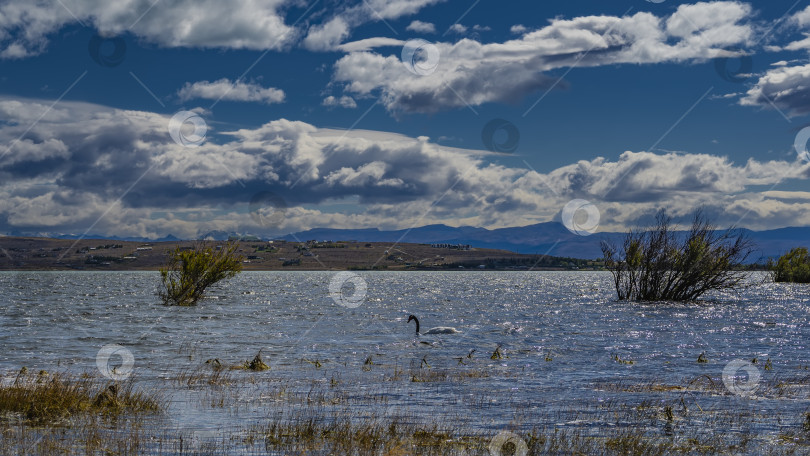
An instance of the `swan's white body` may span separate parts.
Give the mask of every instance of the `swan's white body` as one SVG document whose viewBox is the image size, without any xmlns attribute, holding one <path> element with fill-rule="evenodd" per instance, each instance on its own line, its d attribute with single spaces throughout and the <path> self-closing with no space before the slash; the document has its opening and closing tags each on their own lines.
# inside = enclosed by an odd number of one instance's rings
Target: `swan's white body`
<svg viewBox="0 0 810 456">
<path fill-rule="evenodd" d="M 435 327 L 430 329 L 423 333 L 424 334 L 456 334 L 462 332 L 452 327 L 439 326 L 441 327 Z"/>
<path fill-rule="evenodd" d="M 420 328 L 418 319 L 414 315 L 410 315 L 408 321 L 414 320 L 416 324 L 416 334 L 418 335 L 422 334 L 427 335 L 450 334 L 456 334 L 462 332 L 452 327 L 441 326 L 432 328 L 423 333 L 420 333 L 419 328 Z"/>
</svg>

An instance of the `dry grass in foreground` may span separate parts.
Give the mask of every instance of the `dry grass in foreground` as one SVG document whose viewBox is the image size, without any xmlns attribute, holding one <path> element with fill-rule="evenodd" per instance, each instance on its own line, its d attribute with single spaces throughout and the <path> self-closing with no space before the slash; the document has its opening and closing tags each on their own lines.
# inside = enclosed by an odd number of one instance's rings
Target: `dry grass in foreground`
<svg viewBox="0 0 810 456">
<path fill-rule="evenodd" d="M 79 378 L 73 378 L 60 374 L 50 374 L 42 370 L 36 375 L 30 375 L 24 367 L 12 383 L 0 386 L 0 414 L 4 419 L 15 418 L 39 425 L 56 423 L 78 415 L 97 415 L 109 417 L 139 413 L 156 413 L 162 410 L 160 397 L 133 391 L 133 382 L 101 384 L 86 376 Z"/>
<path fill-rule="evenodd" d="M 102 381 L 87 375 L 76 376 L 41 371 L 37 374 L 31 374 L 23 367 L 12 380 L 0 384 L 0 454 L 33 455 L 71 455 L 76 454 L 97 455 L 129 455 L 142 454 L 145 442 L 153 430 L 145 430 L 144 419 L 149 416 L 161 416 L 165 410 L 165 401 L 159 394 L 136 391 L 132 380 L 121 382 Z"/>
<path fill-rule="evenodd" d="M 132 383 L 107 383 L 87 377 L 21 373 L 0 386 L 0 454 L 45 455 L 336 455 L 375 456 L 419 455 L 445 456 L 500 455 L 572 455 L 766 454 L 773 455 L 810 454 L 810 413 L 780 415 L 781 433 L 764 435 L 754 427 L 773 419 L 760 406 L 735 397 L 737 407 L 711 406 L 729 395 L 721 393 L 719 381 L 705 376 L 679 384 L 657 383 L 599 385 L 597 389 L 622 393 L 606 401 L 540 415 L 521 406 L 501 413 L 509 422 L 489 427 L 475 416 L 485 416 L 485 402 L 468 401 L 465 414 L 428 415 L 406 402 L 395 404 L 388 402 L 392 392 L 425 393 L 443 381 L 474 382 L 480 370 L 463 367 L 459 371 L 477 375 L 453 376 L 453 369 L 438 369 L 434 379 L 428 367 L 411 366 L 411 372 L 389 365 L 369 363 L 358 369 L 357 376 L 346 380 L 328 373 L 305 387 L 271 375 L 232 369 L 212 361 L 165 380 L 181 388 L 183 396 L 200 400 L 192 405 L 207 413 L 216 410 L 237 414 L 249 397 L 252 406 L 269 412 L 258 422 L 224 428 L 199 438 L 193 429 L 173 429 L 164 410 L 171 402 L 133 390 Z M 355 384 L 378 368 L 387 388 L 356 394 Z M 501 442 L 501 447 L 492 449 L 498 435 L 511 430 L 516 440 Z M 765 382 L 761 388 L 770 395 L 781 387 Z M 387 370 L 393 367 L 400 381 L 393 382 Z M 412 377 L 421 371 L 424 382 L 414 382 Z M 802 396 L 803 389 L 790 394 Z M 779 386 L 787 381 L 774 379 Z"/>
</svg>

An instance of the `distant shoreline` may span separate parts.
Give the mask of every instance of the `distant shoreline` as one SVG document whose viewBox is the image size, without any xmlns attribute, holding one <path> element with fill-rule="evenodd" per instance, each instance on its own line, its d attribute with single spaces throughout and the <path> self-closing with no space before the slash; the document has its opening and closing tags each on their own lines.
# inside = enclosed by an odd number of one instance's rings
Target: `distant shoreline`
<svg viewBox="0 0 810 456">
<path fill-rule="evenodd" d="M 460 271 L 478 270 L 499 271 L 535 271 L 602 270 L 600 261 L 516 253 L 504 250 L 477 248 L 465 245 L 397 243 L 379 242 L 311 240 L 303 242 L 246 240 L 240 242 L 239 254 L 244 257 L 243 270 L 248 271 L 333 271 L 338 270 L 363 271 Z M 0 271 L 157 271 L 165 262 L 167 253 L 177 247 L 192 248 L 200 241 L 137 242 L 100 239 L 86 239 L 80 240 L 22 237 L 1 237 L 0 242 Z M 205 241 L 215 249 L 228 241 Z"/>
<path fill-rule="evenodd" d="M 318 269 L 245 269 L 241 272 L 323 272 L 334 271 L 369 272 L 449 272 L 453 273 L 458 272 L 601 272 L 608 271 L 604 269 L 583 269 L 539 268 L 529 269 L 475 269 L 471 268 L 459 269 L 431 269 L 427 268 L 421 269 L 416 268 L 400 269 Z M 160 272 L 156 269 L 117 269 L 113 270 L 97 269 L 80 269 L 66 268 L 64 269 L 0 269 L 0 273 L 53 272 L 107 272 L 111 273 L 120 272 Z"/>
</svg>

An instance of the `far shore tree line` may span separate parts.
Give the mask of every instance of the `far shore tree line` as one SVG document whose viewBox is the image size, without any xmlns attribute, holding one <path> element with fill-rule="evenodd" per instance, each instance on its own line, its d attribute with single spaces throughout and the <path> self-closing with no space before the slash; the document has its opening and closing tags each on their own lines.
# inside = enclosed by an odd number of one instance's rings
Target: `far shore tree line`
<svg viewBox="0 0 810 456">
<path fill-rule="evenodd" d="M 754 251 L 755 245 L 743 232 L 730 228 L 722 232 L 713 225 L 702 209 L 698 209 L 693 216 L 690 229 L 684 233 L 673 230 L 672 219 L 663 210 L 658 213 L 653 226 L 629 231 L 620 247 L 603 241 L 601 245 L 605 267 L 612 275 L 618 299 L 622 301 L 695 301 L 708 292 L 739 289 L 744 286 L 746 263 Z M 239 242 L 231 242 L 215 250 L 202 242 L 192 249 L 178 247 L 170 253 L 166 264 L 160 270 L 162 286 L 159 296 L 166 305 L 193 306 L 202 298 L 209 287 L 242 271 L 243 258 L 238 253 Z M 810 256 L 806 247 L 796 247 L 775 261 L 771 260 L 767 264 L 775 282 L 810 283 Z"/>
</svg>

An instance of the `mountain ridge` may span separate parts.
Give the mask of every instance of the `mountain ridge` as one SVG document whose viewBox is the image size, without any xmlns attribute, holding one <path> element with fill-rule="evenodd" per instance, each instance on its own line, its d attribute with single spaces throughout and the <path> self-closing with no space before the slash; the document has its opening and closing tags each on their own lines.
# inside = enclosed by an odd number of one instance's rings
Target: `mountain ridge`
<svg viewBox="0 0 810 456">
<path fill-rule="evenodd" d="M 602 240 L 620 244 L 626 233 L 620 232 L 598 232 L 588 236 L 582 236 L 569 232 L 562 223 L 552 221 L 517 227 L 509 227 L 492 229 L 468 226 L 454 227 L 441 224 L 435 224 L 401 230 L 382 230 L 378 228 L 342 229 L 320 227 L 273 237 L 259 237 L 266 240 L 275 239 L 297 242 L 316 240 L 375 242 L 400 242 L 424 244 L 440 243 L 457 244 L 468 244 L 474 247 L 506 250 L 526 254 L 545 254 L 570 258 L 593 259 L 602 257 L 600 246 Z M 756 231 L 744 228 L 739 229 L 756 243 L 756 249 L 751 258 L 752 261 L 779 256 L 794 247 L 802 246 L 810 248 L 810 227 L 785 227 L 770 230 Z M 64 234 L 58 235 L 44 234 L 35 237 L 49 237 L 59 239 L 101 239 L 142 242 L 159 242 L 184 240 L 171 234 L 158 239 L 139 237 Z M 213 231 L 200 237 L 205 239 L 226 240 L 231 237 L 242 237 L 248 235 L 233 232 Z M 9 236 L 27 236 L 16 232 Z"/>
<path fill-rule="evenodd" d="M 469 227 L 452 227 L 445 225 L 431 225 L 405 230 L 384 230 L 374 229 L 374 239 L 367 239 L 360 236 L 369 230 L 318 228 L 285 235 L 280 238 L 291 241 L 316 239 L 321 240 L 350 240 L 384 242 L 434 243 L 469 244 L 474 247 L 502 249 L 527 254 L 544 254 L 575 258 L 592 259 L 601 257 L 601 242 L 605 241 L 620 244 L 626 233 L 622 232 L 598 232 L 588 236 L 582 236 L 572 233 L 560 222 L 544 222 L 520 227 L 511 227 L 492 229 Z M 778 256 L 797 246 L 810 247 L 810 227 L 787 227 L 770 230 L 756 231 L 744 228 L 738 230 L 752 239 L 757 246 L 751 257 L 751 261 Z"/>
</svg>

